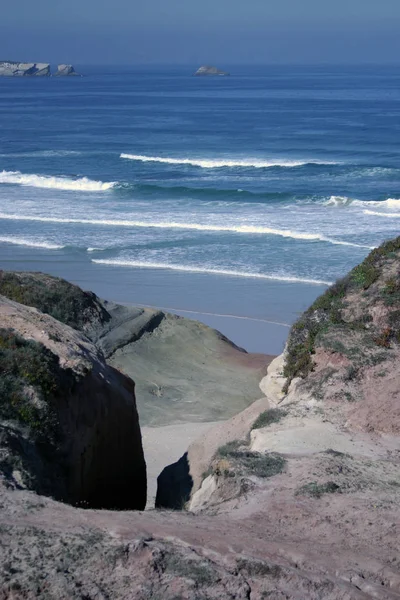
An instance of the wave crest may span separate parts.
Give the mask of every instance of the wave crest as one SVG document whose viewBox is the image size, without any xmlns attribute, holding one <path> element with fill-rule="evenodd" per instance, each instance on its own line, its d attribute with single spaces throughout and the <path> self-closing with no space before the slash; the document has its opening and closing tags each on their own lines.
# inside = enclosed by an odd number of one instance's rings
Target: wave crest
<svg viewBox="0 0 400 600">
<path fill-rule="evenodd" d="M 44 175 L 28 174 L 23 174 L 18 171 L 2 171 L 0 174 L 0 184 L 12 184 L 32 187 L 54 189 L 72 191 L 84 191 L 91 192 L 106 191 L 114 187 L 117 184 L 114 182 L 109 182 L 105 183 L 100 181 L 94 181 L 85 177 L 76 179 L 64 177 L 57 177 Z"/>
<path fill-rule="evenodd" d="M 210 169 L 217 168 L 230 168 L 234 167 L 239 168 L 259 168 L 282 167 L 295 167 L 313 164 L 318 165 L 338 164 L 330 162 L 311 160 L 278 160 L 246 159 L 211 159 L 189 158 L 179 158 L 137 155 L 122 153 L 120 158 L 143 162 L 154 162 L 173 165 L 187 165 Z"/>
<path fill-rule="evenodd" d="M 386 200 L 377 201 L 371 200 L 360 200 L 347 197 L 343 196 L 332 196 L 323 204 L 326 206 L 334 206 L 338 207 L 345 206 L 358 206 L 364 208 L 373 206 L 374 207 L 387 208 L 396 210 L 400 210 L 400 199 L 390 198 Z"/>
<path fill-rule="evenodd" d="M 59 249 L 63 249 L 65 246 L 55 244 L 43 241 L 32 240 L 27 238 L 21 238 L 10 236 L 0 236 L 0 243 L 7 243 L 15 245 L 25 246 L 30 247 L 48 249 L 52 249 L 56 250 Z"/>
<path fill-rule="evenodd" d="M 359 244 L 352 242 L 330 238 L 318 233 L 301 232 L 283 229 L 277 229 L 268 227 L 252 225 L 231 225 L 229 226 L 193 223 L 169 222 L 137 221 L 136 220 L 88 219 L 45 217 L 26 215 L 16 215 L 4 213 L 0 213 L 0 219 L 40 222 L 65 223 L 74 223 L 105 226 L 174 229 L 219 232 L 224 232 L 252 234 L 274 235 L 286 238 L 311 241 L 317 241 L 329 243 L 336 245 L 341 245 L 362 248 L 373 249 L 374 247 Z"/>
</svg>

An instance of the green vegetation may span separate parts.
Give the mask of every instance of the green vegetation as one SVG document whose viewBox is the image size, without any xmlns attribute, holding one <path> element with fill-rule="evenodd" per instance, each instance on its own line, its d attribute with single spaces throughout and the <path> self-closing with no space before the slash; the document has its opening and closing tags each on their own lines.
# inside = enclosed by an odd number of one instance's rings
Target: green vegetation
<svg viewBox="0 0 400 600">
<path fill-rule="evenodd" d="M 237 559 L 237 564 L 238 570 L 242 570 L 246 572 L 249 576 L 254 577 L 279 577 L 282 572 L 282 568 L 278 565 L 271 565 L 265 562 L 253 559 L 243 558 Z"/>
<path fill-rule="evenodd" d="M 355 332 L 365 332 L 372 319 L 367 312 L 358 320 L 346 323 L 343 319 L 343 311 L 346 306 L 346 297 L 353 292 L 360 292 L 367 293 L 371 287 L 381 277 L 386 260 L 399 259 L 400 241 L 400 236 L 373 250 L 361 264 L 356 267 L 344 278 L 338 281 L 316 300 L 312 306 L 308 309 L 292 327 L 289 337 L 287 351 L 287 357 L 283 372 L 286 379 L 285 391 L 289 389 L 290 382 L 296 377 L 305 378 L 313 369 L 312 355 L 314 354 L 317 339 L 336 329 L 341 333 L 351 330 Z M 371 300 L 381 299 L 389 306 L 394 306 L 400 302 L 400 275 L 389 278 L 381 289 L 374 290 Z M 374 340 L 375 344 L 388 348 L 392 340 L 400 342 L 400 311 L 394 311 L 390 317 L 393 322 L 388 330 Z M 330 340 L 330 345 L 336 344 L 331 350 L 348 354 L 351 350 L 345 348 L 340 340 Z"/>
<path fill-rule="evenodd" d="M 245 445 L 246 442 L 242 440 L 236 440 L 229 442 L 223 446 L 222 446 L 218 449 L 217 454 L 221 457 L 227 457 L 231 456 L 237 451 L 240 446 Z"/>
<path fill-rule="evenodd" d="M 286 463 L 285 459 L 281 455 L 274 453 L 263 454 L 250 451 L 245 448 L 241 449 L 246 442 L 240 441 L 233 441 L 221 447 L 217 452 L 217 456 L 228 460 L 232 468 L 223 470 L 229 475 L 237 473 L 248 473 L 263 478 L 271 477 L 280 473 L 284 470 Z"/>
<path fill-rule="evenodd" d="M 174 551 L 166 553 L 163 566 L 166 572 L 176 576 L 194 580 L 198 586 L 210 585 L 216 581 L 217 575 L 208 561 L 204 560 L 194 560 L 183 557 Z"/>
<path fill-rule="evenodd" d="M 304 495 L 312 497 L 319 498 L 324 494 L 331 493 L 340 493 L 341 491 L 340 486 L 334 482 L 330 481 L 323 484 L 319 484 L 316 482 L 311 482 L 304 485 L 299 488 L 295 493 L 295 495 Z"/>
<path fill-rule="evenodd" d="M 0 417 L 5 420 L 15 421 L 29 428 L 35 438 L 50 441 L 56 436 L 57 428 L 57 419 L 53 401 L 61 389 L 65 392 L 74 384 L 74 378 L 72 373 L 67 373 L 59 367 L 59 358 L 41 344 L 34 341 L 26 340 L 12 332 L 12 330 L 0 329 Z"/>
<path fill-rule="evenodd" d="M 258 429 L 263 428 L 273 423 L 277 423 L 278 422 L 287 415 L 287 412 L 281 409 L 277 408 L 272 408 L 274 409 L 269 409 L 260 414 L 252 425 L 252 429 Z"/>
<path fill-rule="evenodd" d="M 91 293 L 82 291 L 79 287 L 71 284 L 64 280 L 39 273 L 17 273 L 0 271 L 0 294 L 12 300 L 25 305 L 34 307 L 42 312 L 50 315 L 59 321 L 79 330 L 93 323 L 103 323 L 108 321 L 110 317 L 106 310 L 99 303 L 95 295 Z"/>
</svg>

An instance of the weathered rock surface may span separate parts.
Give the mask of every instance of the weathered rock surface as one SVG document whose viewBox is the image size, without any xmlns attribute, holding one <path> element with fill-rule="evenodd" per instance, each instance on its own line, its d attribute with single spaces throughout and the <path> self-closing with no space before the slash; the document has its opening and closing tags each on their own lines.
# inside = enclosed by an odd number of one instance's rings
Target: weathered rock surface
<svg viewBox="0 0 400 600">
<path fill-rule="evenodd" d="M 105 363 L 103 356 L 84 335 L 48 315 L 0 296 L 0 367 L 1 383 L 0 414 L 0 460 L 1 470 L 9 485 L 31 489 L 70 503 L 102 508 L 143 509 L 146 502 L 146 475 L 133 382 Z"/>
<path fill-rule="evenodd" d="M 57 72 L 54 74 L 57 76 L 80 76 L 75 70 L 73 66 L 71 65 L 63 64 L 59 64 L 58 67 Z"/>
<path fill-rule="evenodd" d="M 214 66 L 210 66 L 205 65 L 201 67 L 195 72 L 195 76 L 228 76 L 229 74 L 230 73 L 221 70 Z"/>
<path fill-rule="evenodd" d="M 0 76 L 50 76 L 50 65 L 47 63 L 26 63 L 7 61 L 0 61 Z"/>
</svg>

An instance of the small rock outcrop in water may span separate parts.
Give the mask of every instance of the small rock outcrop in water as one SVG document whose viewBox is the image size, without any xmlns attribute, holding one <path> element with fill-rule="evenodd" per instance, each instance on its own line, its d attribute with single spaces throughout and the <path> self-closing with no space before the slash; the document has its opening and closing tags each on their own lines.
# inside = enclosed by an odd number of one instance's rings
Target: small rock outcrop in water
<svg viewBox="0 0 400 600">
<path fill-rule="evenodd" d="M 143 509 L 146 502 L 146 472 L 136 405 L 133 381 L 105 363 L 103 355 L 83 334 L 42 312 L 0 296 L 0 469 L 10 487 L 34 490 L 38 493 L 70 503 L 95 508 L 126 509 Z M 105 317 L 102 313 L 97 313 L 95 303 L 81 292 L 87 310 L 86 317 L 96 321 Z M 76 319 L 74 301 L 70 296 L 60 308 L 60 317 L 65 318 L 69 308 L 72 321 Z M 26 300 L 24 287 L 20 279 L 20 286 L 9 284 L 9 291 Z M 49 295 L 43 285 L 40 300 L 44 308 Z"/>
<path fill-rule="evenodd" d="M 8 61 L 0 61 L 0 76 L 12 76 L 16 77 L 23 76 L 51 76 L 50 68 L 50 64 L 46 63 L 27 63 Z"/>
<path fill-rule="evenodd" d="M 214 66 L 210 66 L 204 65 L 206 66 L 202 66 L 195 72 L 195 76 L 226 76 L 230 75 L 229 73 L 221 70 Z"/>
<path fill-rule="evenodd" d="M 81 76 L 81 75 L 77 73 L 72 65 L 62 64 L 60 64 L 56 73 L 55 72 L 55 76 Z"/>
</svg>

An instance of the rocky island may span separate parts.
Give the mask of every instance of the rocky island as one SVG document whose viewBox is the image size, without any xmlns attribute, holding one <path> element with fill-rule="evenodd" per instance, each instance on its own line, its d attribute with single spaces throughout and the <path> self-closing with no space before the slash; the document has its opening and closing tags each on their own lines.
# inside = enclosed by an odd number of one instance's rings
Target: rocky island
<svg viewBox="0 0 400 600">
<path fill-rule="evenodd" d="M 204 65 L 206 66 L 202 66 L 195 72 L 195 76 L 228 76 L 231 74 L 229 73 L 221 70 L 214 66 L 210 66 Z"/>
<path fill-rule="evenodd" d="M 60 64 L 56 73 L 55 72 L 55 76 L 63 76 L 61 77 L 68 76 L 81 76 L 81 75 L 77 73 L 72 65 L 62 64 Z"/>
<path fill-rule="evenodd" d="M 50 68 L 50 64 L 46 63 L 28 63 L 9 61 L 0 61 L 0 76 L 12 76 L 16 77 L 25 76 L 51 76 Z"/>
<path fill-rule="evenodd" d="M 0 61 L 0 76 L 15 77 L 29 77 L 36 76 L 47 77 L 52 76 L 50 65 L 49 63 L 28 63 L 12 61 Z M 82 76 L 77 73 L 72 65 L 61 64 L 58 65 L 58 69 L 54 75 L 59 76 Z"/>
<path fill-rule="evenodd" d="M 300 600 L 397 600 L 400 595 L 400 236 L 372 251 L 366 259 L 317 299 L 292 327 L 284 353 L 275 359 L 247 354 L 207 327 L 163 312 L 108 303 L 63 280 L 38 273 L 0 273 L 0 595 L 3 600 L 39 598 L 167 600 Z M 190 445 L 178 463 L 171 464 L 160 474 L 157 498 L 161 510 L 133 511 L 144 506 L 145 478 L 136 403 L 141 421 L 158 425 L 154 439 L 166 459 L 162 422 L 186 424 L 196 418 L 221 420 Z"/>
</svg>

